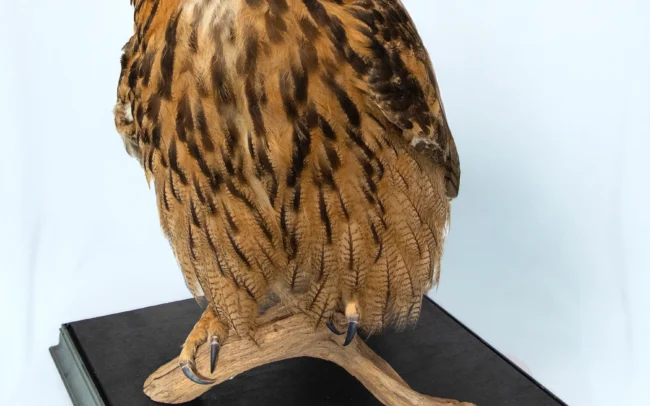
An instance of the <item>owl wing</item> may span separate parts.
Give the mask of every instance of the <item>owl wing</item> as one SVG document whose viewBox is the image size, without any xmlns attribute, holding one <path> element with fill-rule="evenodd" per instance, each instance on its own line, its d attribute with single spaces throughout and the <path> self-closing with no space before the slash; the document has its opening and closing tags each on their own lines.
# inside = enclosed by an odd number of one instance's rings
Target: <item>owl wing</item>
<svg viewBox="0 0 650 406">
<path fill-rule="evenodd" d="M 377 0 L 271 0 L 246 2 L 235 23 L 238 41 L 251 47 L 243 54 L 245 78 L 264 90 L 265 97 L 257 97 L 256 92 L 246 93 L 256 141 L 251 149 L 256 157 L 266 150 L 271 162 L 267 169 L 259 162 L 260 171 L 277 180 L 277 188 L 268 191 L 279 214 L 284 246 L 290 262 L 284 279 L 293 291 L 306 291 L 305 305 L 317 321 L 327 320 L 333 312 L 344 312 L 350 322 L 358 321 L 368 331 L 379 331 L 390 326 L 401 328 L 417 319 L 422 295 L 438 280 L 444 230 L 449 214 L 447 197 L 457 196 L 459 175 L 458 156 L 444 114 L 430 62 L 413 25 L 400 3 Z M 270 140 L 266 145 L 256 142 L 266 137 Z"/>
<path fill-rule="evenodd" d="M 288 115 L 297 117 L 298 138 L 284 149 L 295 151 L 289 160 L 280 161 L 279 167 L 289 162 L 303 173 L 284 190 L 285 202 L 299 202 L 299 210 L 286 203 L 280 208 L 288 220 L 283 228 L 287 237 L 298 235 L 299 247 L 291 252 L 299 273 L 311 272 L 311 277 L 297 278 L 310 280 L 308 308 L 314 310 L 317 320 L 326 319 L 337 306 L 352 324 L 357 319 L 367 331 L 379 331 L 390 326 L 401 328 L 417 319 L 422 295 L 438 280 L 444 233 L 449 214 L 448 198 L 456 197 L 459 189 L 460 171 L 458 153 L 448 126 L 431 63 L 412 21 L 398 0 L 305 0 L 299 1 L 269 0 L 257 3 L 257 13 L 265 13 L 265 24 L 257 26 L 258 32 L 266 32 L 273 56 L 258 64 L 258 70 L 272 77 L 278 75 L 273 59 L 286 53 L 294 65 L 285 65 L 286 86 L 279 86 Z"/>
<path fill-rule="evenodd" d="M 460 180 L 460 162 L 454 139 L 449 128 L 436 77 L 427 52 L 411 18 L 400 0 L 373 0 L 362 2 L 350 2 L 349 11 L 360 21 L 355 30 L 363 37 L 368 64 L 364 83 L 368 96 L 381 110 L 391 122 L 403 130 L 402 134 L 415 149 L 430 156 L 434 162 L 446 168 L 446 185 L 448 198 L 454 198 L 458 196 Z"/>
</svg>

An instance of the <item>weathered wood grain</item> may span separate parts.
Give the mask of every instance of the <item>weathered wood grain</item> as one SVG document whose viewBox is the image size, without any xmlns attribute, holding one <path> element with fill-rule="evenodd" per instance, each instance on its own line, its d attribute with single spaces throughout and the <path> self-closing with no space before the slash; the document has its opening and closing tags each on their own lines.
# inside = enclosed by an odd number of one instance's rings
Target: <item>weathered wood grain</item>
<svg viewBox="0 0 650 406">
<path fill-rule="evenodd" d="M 196 359 L 196 367 L 203 375 L 215 380 L 214 386 L 253 368 L 269 363 L 297 357 L 310 357 L 323 359 L 336 363 L 358 379 L 383 404 L 391 406 L 414 405 L 439 406 L 470 406 L 474 405 L 453 400 L 435 398 L 415 392 L 385 361 L 374 352 L 358 337 L 347 347 L 342 347 L 342 338 L 334 335 L 327 328 L 321 327 L 315 329 L 308 316 L 301 314 L 290 314 L 285 308 L 277 307 L 257 319 L 257 333 L 253 340 L 229 339 L 221 349 L 215 374 L 209 375 L 209 345 L 204 345 L 199 348 Z M 174 359 L 161 367 L 148 377 L 144 385 L 144 393 L 154 401 L 166 404 L 177 404 L 191 401 L 209 390 L 212 386 L 197 385 L 186 378 L 178 366 L 178 359 Z"/>
</svg>

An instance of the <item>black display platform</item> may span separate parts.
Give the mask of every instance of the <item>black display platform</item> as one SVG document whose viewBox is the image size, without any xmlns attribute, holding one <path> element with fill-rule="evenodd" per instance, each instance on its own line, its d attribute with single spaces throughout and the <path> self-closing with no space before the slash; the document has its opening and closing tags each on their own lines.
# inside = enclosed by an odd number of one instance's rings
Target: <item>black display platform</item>
<svg viewBox="0 0 650 406">
<path fill-rule="evenodd" d="M 156 405 L 143 394 L 143 384 L 148 375 L 180 353 L 181 345 L 202 311 L 192 299 L 66 324 L 61 327 L 61 342 L 50 350 L 74 405 L 92 406 L 97 405 L 129 406 Z M 480 406 L 501 406 L 506 405 L 529 406 L 566 405 L 434 303 L 425 297 L 419 325 L 415 329 L 402 333 L 371 337 L 367 343 L 395 369 L 413 389 L 427 395 L 473 402 Z M 213 388 L 203 396 L 185 405 L 356 405 L 381 405 L 354 377 L 336 365 L 322 360 L 301 358 L 278 362 L 251 370 Z"/>
</svg>

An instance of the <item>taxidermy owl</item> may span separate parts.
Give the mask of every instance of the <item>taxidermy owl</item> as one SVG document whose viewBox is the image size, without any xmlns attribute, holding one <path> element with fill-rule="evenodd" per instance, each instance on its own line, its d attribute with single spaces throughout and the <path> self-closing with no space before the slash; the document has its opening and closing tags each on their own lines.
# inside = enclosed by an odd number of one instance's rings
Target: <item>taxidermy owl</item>
<svg viewBox="0 0 650 406">
<path fill-rule="evenodd" d="M 211 383 L 194 370 L 196 348 L 207 341 L 212 348 L 211 367 L 215 369 L 216 353 L 230 334 L 246 339 L 253 337 L 255 319 L 265 307 L 278 302 L 309 315 L 314 325 L 327 324 L 333 332 L 347 331 L 344 344 L 350 343 L 358 329 L 368 335 L 411 326 L 419 317 L 423 295 L 438 283 L 443 245 L 450 216 L 450 201 L 458 195 L 460 177 L 459 158 L 447 121 L 432 65 L 412 20 L 399 0 L 130 0 L 134 8 L 134 33 L 123 49 L 114 119 L 128 153 L 139 161 L 148 182 L 153 181 L 162 230 L 170 242 L 190 292 L 208 305 L 183 346 L 179 362 L 186 376 L 197 383 Z"/>
</svg>

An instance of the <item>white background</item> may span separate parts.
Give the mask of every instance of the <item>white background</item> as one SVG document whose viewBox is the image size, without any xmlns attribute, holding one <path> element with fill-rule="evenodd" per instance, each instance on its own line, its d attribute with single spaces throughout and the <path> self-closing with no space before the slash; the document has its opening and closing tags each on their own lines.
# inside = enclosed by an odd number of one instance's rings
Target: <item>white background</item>
<svg viewBox="0 0 650 406">
<path fill-rule="evenodd" d="M 650 382 L 650 214 L 650 3 L 644 0 L 455 1 L 405 0 L 429 49 L 439 79 L 448 116 L 460 153 L 463 172 L 460 197 L 454 202 L 452 229 L 446 248 L 441 285 L 431 296 L 501 351 L 521 359 L 536 378 L 572 405 L 650 404 L 644 385 Z M 26 2 L 3 0 L 0 4 L 0 114 L 2 122 L 0 150 L 0 347 L 2 354 L 0 404 L 71 404 L 46 349 L 57 342 L 58 327 L 62 323 L 189 297 L 168 246 L 159 231 L 153 193 L 149 191 L 137 163 L 127 156 L 113 126 L 112 115 L 120 52 L 131 31 L 131 10 L 126 0 L 34 0 Z"/>
</svg>

